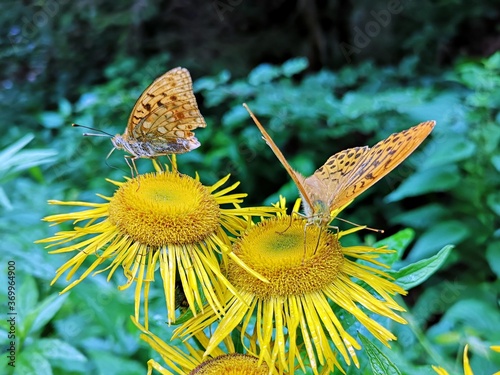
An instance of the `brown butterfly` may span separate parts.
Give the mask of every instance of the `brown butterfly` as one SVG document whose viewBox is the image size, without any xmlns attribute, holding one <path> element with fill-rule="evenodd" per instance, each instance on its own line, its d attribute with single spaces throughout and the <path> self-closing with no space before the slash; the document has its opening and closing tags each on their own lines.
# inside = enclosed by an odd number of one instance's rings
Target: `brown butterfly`
<svg viewBox="0 0 500 375">
<path fill-rule="evenodd" d="M 306 178 L 292 168 L 267 132 L 247 106 L 243 104 L 262 134 L 264 139 L 285 168 L 297 186 L 303 201 L 304 210 L 309 223 L 324 227 L 347 205 L 354 199 L 390 172 L 403 161 L 420 145 L 433 129 L 435 125 L 435 121 L 424 122 L 401 132 L 392 134 L 386 139 L 379 142 L 371 148 L 367 146 L 350 148 L 335 154 L 328 159 L 325 164 L 318 169 L 310 176 Z"/>
<path fill-rule="evenodd" d="M 186 153 L 200 146 L 199 142 L 191 130 L 201 127 L 206 127 L 205 121 L 198 108 L 193 91 L 191 78 L 188 69 L 177 67 L 159 77 L 143 92 L 137 101 L 130 115 L 124 135 L 117 135 L 111 140 L 115 148 L 124 150 L 132 155 L 133 159 L 142 158 L 154 158 L 161 155 Z"/>
<path fill-rule="evenodd" d="M 111 140 L 114 146 L 110 153 L 117 149 L 122 149 L 131 154 L 132 162 L 139 158 L 155 158 L 162 155 L 185 153 L 199 147 L 200 143 L 194 135 L 193 130 L 199 127 L 206 127 L 205 121 L 198 108 L 193 91 L 191 76 L 186 68 L 177 67 L 157 78 L 140 96 L 136 102 L 128 120 L 127 126 L 123 135 L 115 135 Z M 84 134 L 88 135 L 100 135 L 98 134 Z"/>
</svg>

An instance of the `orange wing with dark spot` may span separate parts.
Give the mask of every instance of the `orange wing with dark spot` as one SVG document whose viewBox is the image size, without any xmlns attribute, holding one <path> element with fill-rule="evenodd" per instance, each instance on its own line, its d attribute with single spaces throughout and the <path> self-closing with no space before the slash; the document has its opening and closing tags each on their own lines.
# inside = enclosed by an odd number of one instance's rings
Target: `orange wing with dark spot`
<svg viewBox="0 0 500 375">
<path fill-rule="evenodd" d="M 171 70 L 159 77 L 141 94 L 134 107 L 129 118 L 126 133 L 127 137 L 143 142 L 160 143 L 164 141 L 193 138 L 194 134 L 191 130 L 201 127 L 206 127 L 205 121 L 198 108 L 193 91 L 191 78 L 187 69 L 178 67 Z"/>
<path fill-rule="evenodd" d="M 359 147 L 342 151 L 334 155 L 310 177 L 305 180 L 305 184 L 316 183 L 318 179 L 324 185 L 323 192 L 327 192 L 328 196 L 323 198 L 333 212 L 361 194 L 394 169 L 402 162 L 421 144 L 434 128 L 436 121 L 426 121 L 401 132 L 392 134 L 386 139 L 377 143 L 373 148 Z"/>
<path fill-rule="evenodd" d="M 292 168 L 267 132 L 247 106 L 243 104 L 262 134 L 264 139 L 285 168 L 297 186 L 304 201 L 304 209 L 309 216 L 323 215 L 322 207 L 328 206 L 330 214 L 346 205 L 390 172 L 402 162 L 421 144 L 434 128 L 436 121 L 427 121 L 401 132 L 392 134 L 386 139 L 377 143 L 372 149 L 367 146 L 351 148 L 337 153 L 330 157 L 323 166 L 317 169 L 314 174 L 306 178 Z"/>
</svg>

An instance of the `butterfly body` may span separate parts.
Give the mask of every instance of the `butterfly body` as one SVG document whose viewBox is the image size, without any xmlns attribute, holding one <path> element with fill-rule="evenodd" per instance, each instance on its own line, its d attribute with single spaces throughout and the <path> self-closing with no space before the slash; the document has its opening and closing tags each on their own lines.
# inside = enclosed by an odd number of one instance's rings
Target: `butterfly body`
<svg viewBox="0 0 500 375">
<path fill-rule="evenodd" d="M 367 146 L 350 148 L 339 152 L 333 155 L 319 168 L 310 176 L 306 178 L 291 168 L 288 162 L 267 132 L 246 105 L 244 105 L 262 134 L 263 138 L 273 151 L 295 183 L 303 200 L 303 206 L 309 224 L 313 223 L 322 227 L 326 227 L 338 213 L 358 196 L 394 169 L 412 153 L 424 140 L 430 133 L 435 125 L 435 121 L 424 122 L 401 132 L 392 134 L 386 139 L 379 142 L 371 148 Z"/>
<path fill-rule="evenodd" d="M 111 139 L 113 144 L 116 149 L 121 149 L 131 154 L 133 158 L 152 158 L 163 155 L 184 153 L 195 149 L 200 146 L 200 142 L 194 137 L 188 140 L 180 138 L 164 141 L 166 142 L 158 141 L 139 141 L 129 137 L 126 134 L 122 135 L 117 135 Z"/>
<path fill-rule="evenodd" d="M 201 145 L 192 131 L 199 127 L 206 127 L 205 121 L 198 108 L 193 91 L 191 78 L 187 69 L 178 67 L 171 70 L 159 77 L 144 91 L 136 102 L 130 115 L 126 129 L 123 135 L 117 135 L 112 138 L 112 143 L 116 149 L 121 149 L 131 154 L 133 159 L 144 158 L 153 158 L 163 155 L 184 153 L 197 148 Z"/>
<path fill-rule="evenodd" d="M 302 199 L 304 211 L 307 217 L 308 224 L 313 224 L 319 226 L 327 226 L 332 219 L 330 211 L 327 202 L 321 200 L 317 200 L 313 201 L 313 205 L 309 206 L 303 196 Z"/>
</svg>

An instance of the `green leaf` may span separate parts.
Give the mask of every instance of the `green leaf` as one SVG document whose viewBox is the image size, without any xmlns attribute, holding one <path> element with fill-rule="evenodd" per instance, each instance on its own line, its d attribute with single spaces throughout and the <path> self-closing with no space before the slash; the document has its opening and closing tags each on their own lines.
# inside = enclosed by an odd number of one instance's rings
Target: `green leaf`
<svg viewBox="0 0 500 375">
<path fill-rule="evenodd" d="M 93 92 L 88 92 L 90 93 L 86 93 L 82 94 L 78 100 L 75 105 L 76 111 L 79 112 L 89 109 L 96 105 L 99 101 L 99 97 L 97 93 Z M 91 123 L 87 123 L 90 125 L 92 125 Z M 85 125 L 87 125 L 87 124 L 86 122 Z"/>
<path fill-rule="evenodd" d="M 143 374 L 145 373 L 145 369 L 143 365 L 139 363 L 128 358 L 123 357 L 114 355 L 109 352 L 91 351 L 90 355 L 94 364 L 97 366 L 96 373 L 100 374 L 119 375 L 128 375 Z"/>
<path fill-rule="evenodd" d="M 441 220 L 442 217 L 446 216 L 448 211 L 446 207 L 438 203 L 433 203 L 423 206 L 419 207 L 415 209 L 403 212 L 395 216 L 391 219 L 391 223 L 397 223 L 414 228 L 426 228 L 433 225 Z"/>
<path fill-rule="evenodd" d="M 358 335 L 362 343 L 362 345 L 368 357 L 371 367 L 373 375 L 401 375 L 401 373 L 394 363 L 378 348 L 367 338 L 358 332 Z"/>
<path fill-rule="evenodd" d="M 72 111 L 72 106 L 70 102 L 65 98 L 61 98 L 59 101 L 58 106 L 59 111 L 63 117 L 68 117 L 71 115 Z"/>
<path fill-rule="evenodd" d="M 11 169 L 10 173 L 14 173 L 19 172 L 44 163 L 54 162 L 57 151 L 49 149 L 32 149 L 30 150 L 25 150 L 18 153 L 6 161 L 2 167 L 2 169 L 12 168 Z"/>
<path fill-rule="evenodd" d="M 474 155 L 476 151 L 476 146 L 473 142 L 466 139 L 462 136 L 451 136 L 445 138 L 444 141 L 440 139 L 439 147 L 434 148 L 430 147 L 424 149 L 423 153 L 426 153 L 425 157 L 425 161 L 422 166 L 424 168 L 430 168 L 450 164 L 467 159 Z M 436 139 L 434 143 L 438 143 Z M 430 152 L 431 148 L 433 152 Z"/>
<path fill-rule="evenodd" d="M 344 95 L 341 104 L 341 113 L 345 116 L 350 119 L 356 119 L 366 113 L 374 110 L 375 105 L 373 95 L 365 94 L 358 92 L 349 92 Z"/>
<path fill-rule="evenodd" d="M 496 70 L 500 70 L 500 52 L 498 51 L 492 55 L 484 61 L 484 65 L 486 69 L 494 71 Z"/>
<path fill-rule="evenodd" d="M 497 240 L 492 242 L 487 246 L 486 253 L 486 259 L 487 259 L 491 269 L 496 274 L 499 279 L 500 277 L 500 241 Z"/>
<path fill-rule="evenodd" d="M 441 222 L 432 226 L 418 238 L 406 260 L 409 262 L 414 262 L 428 257 L 435 253 L 439 249 L 446 245 L 450 244 L 457 245 L 469 236 L 470 232 L 469 227 L 463 222 L 456 220 L 450 220 Z"/>
<path fill-rule="evenodd" d="M 417 172 L 408 178 L 394 191 L 385 197 L 384 201 L 388 203 L 395 202 L 405 198 L 424 194 L 432 192 L 442 192 L 447 191 L 458 185 L 460 182 L 460 174 L 456 165 L 447 165 Z"/>
<path fill-rule="evenodd" d="M 187 309 L 183 312 L 181 311 L 180 317 L 176 318 L 175 323 L 170 323 L 174 326 L 177 326 L 183 324 L 194 316 L 192 311 L 191 309 Z"/>
<path fill-rule="evenodd" d="M 6 210 L 10 210 L 13 208 L 12 204 L 9 199 L 5 193 L 4 189 L 0 186 L 0 206 L 2 206 Z"/>
<path fill-rule="evenodd" d="M 255 68 L 249 73 L 248 78 L 248 82 L 252 85 L 256 86 L 265 83 L 270 82 L 274 79 L 280 76 L 281 72 L 280 73 L 280 68 L 274 66 L 270 64 L 261 64 Z"/>
<path fill-rule="evenodd" d="M 379 241 L 372 246 L 376 247 L 387 246 L 388 249 L 393 250 L 397 250 L 393 253 L 389 254 L 382 254 L 379 258 L 380 261 L 387 265 L 391 266 L 397 261 L 401 258 L 405 250 L 408 246 L 413 240 L 415 236 L 414 230 L 408 228 L 398 232 L 391 236 L 386 238 Z"/>
<path fill-rule="evenodd" d="M 36 332 L 40 330 L 50 321 L 63 305 L 66 299 L 69 295 L 68 293 L 61 295 L 55 293 L 45 298 L 41 303 L 37 304 L 36 308 L 27 316 L 33 320 L 33 325 L 30 332 Z"/>
<path fill-rule="evenodd" d="M 16 141 L 9 146 L 4 149 L 5 150 L 0 151 L 0 160 L 7 161 L 8 161 L 20 150 L 30 142 L 34 139 L 34 135 L 32 133 L 28 133 L 20 139 Z M 2 169 L 4 168 L 3 165 L 5 163 L 2 163 Z"/>
<path fill-rule="evenodd" d="M 309 63 L 308 64 L 308 59 L 304 57 L 298 57 L 296 58 L 290 59 L 283 63 L 282 68 L 283 75 L 287 77 L 290 77 L 304 70 L 308 67 Z"/>
<path fill-rule="evenodd" d="M 449 245 L 443 248 L 434 256 L 417 262 L 402 268 L 397 271 L 389 271 L 388 273 L 395 277 L 396 283 L 406 290 L 410 289 L 421 284 L 437 271 L 445 261 L 453 248 L 453 246 Z"/>
<path fill-rule="evenodd" d="M 500 216 L 500 192 L 497 191 L 492 193 L 488 194 L 486 201 L 488 206 L 492 210 L 494 211 L 497 216 Z"/>
<path fill-rule="evenodd" d="M 226 112 L 222 118 L 222 124 L 227 127 L 232 128 L 237 126 L 246 121 L 250 124 L 251 120 L 252 121 L 246 109 L 242 106 L 234 106 L 230 110 Z"/>
<path fill-rule="evenodd" d="M 27 350 L 23 352 L 20 352 L 16 361 L 16 367 L 14 373 L 16 375 L 51 375 L 53 374 L 51 365 L 47 359 L 42 355 L 36 351 L 32 350 Z"/>
<path fill-rule="evenodd" d="M 49 359 L 66 360 L 85 362 L 87 361 L 87 358 L 79 351 L 74 347 L 67 343 L 61 340 L 57 339 L 51 339 L 43 338 L 38 340 L 33 343 L 33 347 L 40 353 L 45 357 Z"/>
<path fill-rule="evenodd" d="M 34 320 L 29 318 L 36 305 L 38 304 L 39 295 L 36 283 L 34 278 L 30 275 L 25 275 L 20 281 L 19 291 L 16 292 L 18 312 L 19 312 L 19 321 L 20 325 L 19 330 L 21 337 L 26 337 L 31 329 L 33 321 Z"/>
<path fill-rule="evenodd" d="M 219 86 L 228 82 L 231 77 L 230 71 L 226 70 L 222 70 L 219 74 L 215 76 L 203 77 L 196 80 L 193 84 L 193 88 L 194 92 L 206 91 L 210 91 L 214 90 Z"/>
<path fill-rule="evenodd" d="M 34 134 L 28 134 L 10 145 L 0 152 L 0 158 L 3 162 L 0 166 L 0 177 L 4 182 L 13 177 L 18 173 L 22 171 L 41 164 L 50 162 L 55 160 L 57 153 L 55 150 L 48 149 L 44 150 L 43 149 L 21 150 L 34 138 Z"/>
<path fill-rule="evenodd" d="M 435 337 L 436 333 L 443 335 L 447 335 L 451 330 L 465 329 L 465 331 L 473 332 L 479 336 L 483 335 L 493 342 L 497 342 L 500 337 L 497 327 L 500 327 L 500 316 L 496 303 L 491 300 L 468 298 L 469 299 L 462 298 L 446 310 L 444 315 L 441 320 L 436 326 L 432 328 L 431 334 Z"/>
<path fill-rule="evenodd" d="M 500 154 L 496 154 L 491 157 L 491 161 L 493 165 L 498 172 L 500 172 Z"/>
<path fill-rule="evenodd" d="M 62 117 L 60 113 L 51 111 L 47 111 L 42 113 L 39 115 L 39 120 L 44 127 L 50 129 L 58 128 L 62 126 L 63 125 L 65 121 L 63 117 Z"/>
</svg>

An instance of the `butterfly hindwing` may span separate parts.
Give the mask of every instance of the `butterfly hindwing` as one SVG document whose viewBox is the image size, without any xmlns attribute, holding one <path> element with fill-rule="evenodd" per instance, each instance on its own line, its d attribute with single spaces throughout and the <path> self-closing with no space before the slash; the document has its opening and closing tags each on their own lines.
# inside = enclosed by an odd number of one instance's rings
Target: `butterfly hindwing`
<svg viewBox="0 0 500 375">
<path fill-rule="evenodd" d="M 356 167 L 369 148 L 366 146 L 347 149 L 339 152 L 330 157 L 323 165 L 315 171 L 313 175 L 305 179 L 305 183 L 309 190 L 312 200 L 322 200 L 330 205 L 330 202 L 336 194 L 337 195 L 340 188 L 347 175 Z"/>
</svg>

